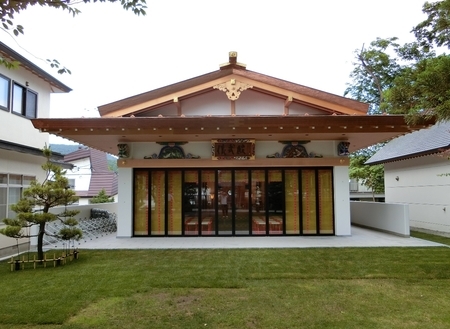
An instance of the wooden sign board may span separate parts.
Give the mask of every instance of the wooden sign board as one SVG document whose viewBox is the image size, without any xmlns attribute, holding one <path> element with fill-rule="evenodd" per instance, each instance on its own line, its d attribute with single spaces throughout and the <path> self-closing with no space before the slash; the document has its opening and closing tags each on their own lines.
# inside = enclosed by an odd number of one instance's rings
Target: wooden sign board
<svg viewBox="0 0 450 329">
<path fill-rule="evenodd" d="M 255 139 L 217 139 L 211 141 L 212 145 L 212 160 L 255 160 Z"/>
</svg>

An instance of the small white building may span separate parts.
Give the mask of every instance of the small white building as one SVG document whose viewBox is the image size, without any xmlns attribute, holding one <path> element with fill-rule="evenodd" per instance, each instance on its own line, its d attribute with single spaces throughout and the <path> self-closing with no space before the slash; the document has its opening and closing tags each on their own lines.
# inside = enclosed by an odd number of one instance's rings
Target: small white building
<svg viewBox="0 0 450 329">
<path fill-rule="evenodd" d="M 370 165 L 384 163 L 385 169 L 385 197 L 386 203 L 400 203 L 409 205 L 410 223 L 411 229 L 426 231 L 443 235 L 450 235 L 450 176 L 444 175 L 450 172 L 450 162 L 446 153 L 450 148 L 450 122 L 437 124 L 427 129 L 423 129 L 395 139 L 391 141 L 366 162 Z"/>
<path fill-rule="evenodd" d="M 117 202 L 118 186 L 118 174 L 108 169 L 107 153 L 90 148 L 85 147 L 81 147 L 77 150 L 64 156 L 64 161 L 72 164 L 73 166 L 72 170 L 67 170 L 65 175 L 69 180 L 70 187 L 73 189 L 80 198 L 78 203 L 81 205 L 87 205 L 92 197 L 97 196 L 99 192 L 103 189 L 108 196 L 114 197 Z"/>
</svg>

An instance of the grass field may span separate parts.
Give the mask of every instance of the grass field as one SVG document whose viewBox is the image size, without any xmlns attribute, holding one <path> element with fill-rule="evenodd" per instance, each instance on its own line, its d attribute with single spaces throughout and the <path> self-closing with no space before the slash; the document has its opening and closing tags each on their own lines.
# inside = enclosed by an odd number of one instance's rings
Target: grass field
<svg viewBox="0 0 450 329">
<path fill-rule="evenodd" d="M 0 262 L 0 277 L 2 284 L 0 292 L 0 328 L 52 329 L 59 328 L 259 328 L 450 328 L 450 247 L 429 247 L 425 248 L 347 248 L 269 249 L 191 250 L 102 250 L 82 251 L 79 259 L 64 266 L 10 272 L 7 262 Z M 449 244 L 450 239 L 418 234 L 422 237 Z"/>
</svg>

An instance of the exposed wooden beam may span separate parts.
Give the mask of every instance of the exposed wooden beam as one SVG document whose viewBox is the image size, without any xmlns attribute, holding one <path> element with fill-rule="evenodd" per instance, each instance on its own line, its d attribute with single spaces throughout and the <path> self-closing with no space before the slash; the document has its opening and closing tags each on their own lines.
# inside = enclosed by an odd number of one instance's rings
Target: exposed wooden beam
<svg viewBox="0 0 450 329">
<path fill-rule="evenodd" d="M 173 100 L 175 105 L 177 108 L 177 115 L 180 116 L 182 115 L 181 104 L 179 101 L 178 97 L 175 97 Z"/>
<path fill-rule="evenodd" d="M 289 107 L 291 104 L 293 100 L 292 96 L 288 96 L 286 100 L 285 99 L 284 108 L 284 113 L 285 115 L 289 115 Z"/>
</svg>

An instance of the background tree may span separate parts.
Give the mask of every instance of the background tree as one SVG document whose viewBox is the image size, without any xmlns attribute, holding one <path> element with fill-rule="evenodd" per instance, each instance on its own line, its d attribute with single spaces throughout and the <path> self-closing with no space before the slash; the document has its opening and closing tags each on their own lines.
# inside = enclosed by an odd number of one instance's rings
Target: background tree
<svg viewBox="0 0 450 329">
<path fill-rule="evenodd" d="M 375 194 L 382 193 L 384 192 L 384 165 L 382 164 L 375 165 L 369 166 L 364 163 L 380 148 L 378 144 L 377 146 L 352 153 L 350 156 L 349 177 L 358 180 L 361 184 L 365 186 L 371 190 L 372 194 L 373 201 L 375 201 Z"/>
<path fill-rule="evenodd" d="M 444 53 L 436 57 L 436 47 L 446 46 L 450 48 L 450 0 L 431 3 L 426 2 L 423 7 L 423 11 L 429 17 L 412 29 L 417 41 L 400 45 L 397 38 L 377 39 L 370 43 L 370 47 L 355 51 L 355 57 L 354 68 L 350 75 L 351 80 L 344 94 L 369 104 L 369 114 L 404 114 L 407 123 L 417 123 L 425 118 L 434 118 L 440 121 L 450 120 L 450 57 Z M 373 188 L 373 192 L 380 192 L 381 184 L 377 181 L 384 176 L 382 165 L 370 166 L 363 164 L 384 144 L 380 144 L 356 152 L 350 156 L 350 177 L 357 179 L 368 187 Z"/>
<path fill-rule="evenodd" d="M 111 197 L 107 195 L 105 189 L 102 189 L 97 195 L 91 198 L 90 203 L 95 204 L 101 203 L 105 203 L 114 202 L 114 197 Z"/>
<path fill-rule="evenodd" d="M 68 180 L 65 176 L 65 172 L 60 166 L 55 164 L 50 161 L 51 153 L 50 148 L 44 147 L 43 153 L 47 160 L 41 167 L 46 173 L 46 178 L 41 184 L 36 180 L 32 181 L 30 186 L 23 191 L 23 195 L 17 204 L 11 206 L 17 217 L 13 219 L 7 218 L 2 221 L 8 226 L 0 230 L 0 233 L 13 238 L 26 238 L 37 237 L 38 243 L 38 259 L 43 260 L 43 241 L 44 235 L 53 236 L 65 240 L 80 239 L 82 235 L 82 231 L 76 227 L 78 223 L 74 217 L 79 212 L 74 210 L 70 211 L 66 209 L 62 212 L 58 214 L 49 213 L 49 210 L 54 207 L 64 205 L 69 205 L 79 200 L 74 191 L 68 188 Z M 51 233 L 46 230 L 46 224 L 59 219 L 65 226 L 58 233 Z M 31 232 L 30 227 L 37 225 L 38 229 L 36 235 Z"/>
<path fill-rule="evenodd" d="M 383 94 L 385 90 L 391 86 L 394 79 L 398 72 L 401 68 L 397 59 L 387 52 L 388 48 L 396 50 L 399 46 L 396 42 L 398 38 L 385 39 L 377 38 L 375 41 L 371 42 L 368 48 L 363 45 L 361 49 L 355 51 L 355 61 L 352 63 L 354 67 L 350 75 L 352 82 L 348 84 L 343 96 L 349 96 L 355 99 L 369 104 L 369 114 L 381 114 L 381 109 L 380 105 L 383 101 Z"/>
<path fill-rule="evenodd" d="M 427 19 L 417 25 L 412 31 L 415 35 L 416 38 L 422 47 L 432 48 L 433 46 L 450 48 L 450 0 L 443 0 L 445 1 L 429 2 L 424 3 L 422 11 L 428 16 Z"/>
</svg>

